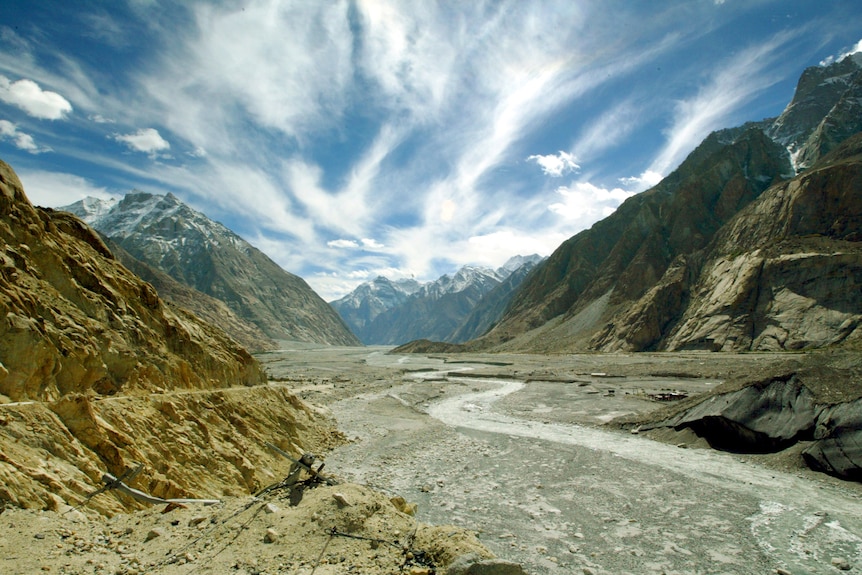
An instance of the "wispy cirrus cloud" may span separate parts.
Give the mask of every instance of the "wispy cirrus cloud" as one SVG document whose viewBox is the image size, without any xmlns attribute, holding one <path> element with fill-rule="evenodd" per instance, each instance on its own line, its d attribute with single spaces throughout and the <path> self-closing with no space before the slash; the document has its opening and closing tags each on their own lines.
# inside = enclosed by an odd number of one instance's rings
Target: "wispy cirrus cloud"
<svg viewBox="0 0 862 575">
<path fill-rule="evenodd" d="M 782 76 L 778 69 L 788 64 L 781 61 L 782 55 L 780 49 L 799 36 L 798 32 L 781 32 L 762 42 L 747 47 L 713 69 L 708 82 L 703 85 L 694 97 L 679 101 L 676 107 L 675 117 L 669 129 L 667 143 L 650 166 L 649 171 L 665 174 L 676 167 L 692 149 L 712 131 L 733 125 L 732 118 L 747 100 L 776 83 Z"/>
</svg>

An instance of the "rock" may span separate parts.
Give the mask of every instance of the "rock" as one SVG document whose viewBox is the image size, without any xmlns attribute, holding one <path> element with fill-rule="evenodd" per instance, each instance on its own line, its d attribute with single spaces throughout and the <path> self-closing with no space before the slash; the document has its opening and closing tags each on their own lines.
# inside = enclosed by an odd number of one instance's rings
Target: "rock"
<svg viewBox="0 0 862 575">
<path fill-rule="evenodd" d="M 851 569 L 851 565 L 846 559 L 842 558 L 831 558 L 831 565 L 838 569 L 843 571 L 847 571 Z"/>
<path fill-rule="evenodd" d="M 445 575 L 526 575 L 520 564 L 498 559 L 483 559 L 474 553 L 460 556 L 449 565 Z"/>
<path fill-rule="evenodd" d="M 396 509 L 401 512 L 411 516 L 415 515 L 417 509 L 417 505 L 412 503 L 408 503 L 402 496 L 395 496 L 390 499 L 391 502 Z"/>
<path fill-rule="evenodd" d="M 730 393 L 711 396 L 700 403 L 679 414 L 652 427 L 673 427 L 677 429 L 690 428 L 716 448 L 745 452 L 771 452 L 785 448 L 801 438 L 813 434 L 818 410 L 813 395 L 801 382 L 795 374 L 785 377 L 773 378 Z"/>
<path fill-rule="evenodd" d="M 160 527 L 155 527 L 149 531 L 146 537 L 145 536 L 145 541 L 149 541 L 159 537 L 163 537 L 165 534 L 165 530 Z"/>
<path fill-rule="evenodd" d="M 351 504 L 347 500 L 343 494 L 337 492 L 332 494 L 333 498 L 338 503 L 339 508 L 344 507 L 349 507 Z"/>
<path fill-rule="evenodd" d="M 189 520 L 189 525 L 192 526 L 196 526 L 204 522 L 208 519 L 206 516 L 202 516 L 198 515 L 200 516 L 195 516 Z"/>
<path fill-rule="evenodd" d="M 279 538 L 279 533 L 274 529 L 269 527 L 266 531 L 263 541 L 268 544 L 271 544 L 277 542 Z"/>
<path fill-rule="evenodd" d="M 265 513 L 269 514 L 273 514 L 277 513 L 281 510 L 280 509 L 276 504 L 272 503 L 267 503 L 264 507 L 264 509 Z"/>
<path fill-rule="evenodd" d="M 819 415 L 814 434 L 815 442 L 803 451 L 803 456 L 807 464 L 813 468 L 849 480 L 862 481 L 862 400 L 855 401 L 825 408 Z"/>
</svg>

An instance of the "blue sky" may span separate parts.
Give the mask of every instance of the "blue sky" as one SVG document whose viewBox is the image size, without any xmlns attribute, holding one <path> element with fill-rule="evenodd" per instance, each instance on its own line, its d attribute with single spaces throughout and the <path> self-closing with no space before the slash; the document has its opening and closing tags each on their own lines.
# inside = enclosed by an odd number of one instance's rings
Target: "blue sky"
<svg viewBox="0 0 862 575">
<path fill-rule="evenodd" d="M 804 69 L 862 48 L 862 3 L 842 0 L 540 1 L 282 0 L 190 1 L 131 0 L 72 2 L 5 0 L 0 21 L 0 157 L 15 168 L 34 204 L 57 207 L 90 195 L 109 198 L 134 188 L 155 193 L 169 192 L 245 237 L 286 269 L 303 277 L 327 301 L 380 274 L 429 280 L 468 264 L 498 266 L 515 254 L 549 254 L 564 240 L 611 213 L 624 199 L 668 175 L 710 131 L 780 114 Z"/>
</svg>

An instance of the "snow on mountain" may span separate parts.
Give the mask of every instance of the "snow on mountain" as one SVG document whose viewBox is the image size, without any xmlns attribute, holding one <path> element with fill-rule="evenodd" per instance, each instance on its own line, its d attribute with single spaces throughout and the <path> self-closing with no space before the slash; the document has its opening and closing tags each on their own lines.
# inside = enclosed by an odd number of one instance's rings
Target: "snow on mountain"
<svg viewBox="0 0 862 575">
<path fill-rule="evenodd" d="M 780 116 L 771 121 L 765 130 L 771 138 L 787 148 L 793 165 L 797 172 L 809 167 L 821 156 L 832 141 L 840 141 L 862 128 L 862 116 L 859 112 L 862 105 L 862 53 L 855 53 L 827 66 L 816 66 L 806 69 L 801 76 L 792 99 Z"/>
<path fill-rule="evenodd" d="M 421 284 L 413 280 L 393 281 L 381 276 L 370 282 L 366 282 L 344 297 L 331 303 L 355 334 L 366 344 L 396 344 L 419 338 L 444 340 L 450 336 L 484 296 L 502 284 L 513 272 L 527 263 L 541 261 L 539 255 L 513 257 L 497 270 L 476 266 L 464 266 L 452 275 L 446 274 L 434 281 Z"/>
<path fill-rule="evenodd" d="M 175 280 L 222 301 L 240 317 L 256 325 L 270 338 L 340 345 L 354 345 L 358 342 L 335 311 L 328 305 L 300 278 L 282 269 L 264 254 L 223 225 L 192 209 L 170 193 L 164 196 L 134 191 L 112 205 L 91 197 L 61 209 L 78 216 L 136 258 L 168 274 Z"/>
</svg>

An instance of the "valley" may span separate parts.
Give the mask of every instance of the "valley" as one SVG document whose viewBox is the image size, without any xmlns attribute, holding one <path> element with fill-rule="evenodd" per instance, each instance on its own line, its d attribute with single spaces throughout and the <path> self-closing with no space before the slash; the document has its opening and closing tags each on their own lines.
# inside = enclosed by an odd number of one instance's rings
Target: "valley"
<svg viewBox="0 0 862 575">
<path fill-rule="evenodd" d="M 522 563 L 528 573 L 828 573 L 843 565 L 862 566 L 862 489 L 859 485 L 810 471 L 802 465 L 798 447 L 772 455 L 740 455 L 714 451 L 690 431 L 659 435 L 659 441 L 600 424 L 625 414 L 644 414 L 664 406 L 650 397 L 669 392 L 696 395 L 742 373 L 769 372 L 806 359 L 782 354 L 747 354 L 495 355 L 411 356 L 388 355 L 380 348 L 276 351 L 261 358 L 270 374 L 304 373 L 309 381 L 299 392 L 314 403 L 326 405 L 352 442 L 326 455 L 327 464 L 350 479 L 419 503 L 417 518 L 434 523 L 449 522 L 473 531 L 498 556 Z"/>
</svg>

